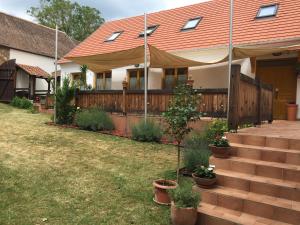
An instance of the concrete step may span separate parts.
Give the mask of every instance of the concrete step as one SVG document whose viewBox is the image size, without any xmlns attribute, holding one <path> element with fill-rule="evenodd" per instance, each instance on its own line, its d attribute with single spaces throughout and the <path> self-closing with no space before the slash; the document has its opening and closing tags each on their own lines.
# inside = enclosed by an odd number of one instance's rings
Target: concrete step
<svg viewBox="0 0 300 225">
<path fill-rule="evenodd" d="M 245 191 L 281 198 L 300 202 L 300 183 L 296 182 L 278 179 L 264 177 L 248 174 L 242 173 L 226 170 L 220 169 L 216 169 L 215 171 L 217 175 L 217 181 L 218 185 L 240 190 Z"/>
<path fill-rule="evenodd" d="M 198 208 L 198 218 L 197 225 L 267 225 L 265 224 L 274 225 L 291 225 L 288 223 L 280 222 L 276 220 L 267 219 L 262 217 L 256 216 L 238 211 L 232 210 L 218 206 L 202 202 Z"/>
<path fill-rule="evenodd" d="M 210 159 L 210 164 L 216 165 L 216 169 L 221 169 L 248 174 L 279 179 L 292 181 L 299 182 L 300 180 L 300 166 L 282 163 L 264 161 L 245 158 L 235 157 L 231 157 L 227 159 L 222 159 L 211 156 Z"/>
<path fill-rule="evenodd" d="M 300 139 L 294 139 L 277 136 L 265 136 L 249 134 L 237 133 L 227 133 L 226 136 L 229 140 L 231 143 L 235 143 L 249 145 L 265 147 L 288 149 L 300 150 Z"/>
<path fill-rule="evenodd" d="M 249 145 L 233 143 L 231 143 L 231 155 L 243 158 L 246 158 L 259 160 L 272 162 L 287 163 L 287 164 L 300 165 L 300 151 L 298 150 L 289 149 L 285 149 L 269 147 L 265 147 Z"/>
<path fill-rule="evenodd" d="M 213 189 L 203 189 L 198 187 L 194 187 L 195 190 L 201 192 L 202 200 L 203 203 L 207 203 L 213 205 L 227 209 L 260 217 L 276 221 L 278 221 L 295 225 L 299 225 L 300 217 L 300 203 L 293 201 L 259 194 L 242 191 L 225 187 L 220 187 Z"/>
</svg>

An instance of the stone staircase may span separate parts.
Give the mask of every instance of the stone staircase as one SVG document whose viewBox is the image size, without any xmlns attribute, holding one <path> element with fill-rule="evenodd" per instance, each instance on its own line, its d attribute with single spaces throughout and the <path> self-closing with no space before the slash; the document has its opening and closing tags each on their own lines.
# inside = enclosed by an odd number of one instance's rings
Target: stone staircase
<svg viewBox="0 0 300 225">
<path fill-rule="evenodd" d="M 198 209 L 199 217 L 197 225 L 235 225 L 239 224 L 252 225 L 267 224 L 274 225 L 287 224 L 300 225 L 300 139 L 293 139 L 281 137 L 261 136 L 249 134 L 238 133 L 227 135 L 232 147 L 230 159 L 222 159 L 211 157 L 210 163 L 215 165 L 218 182 L 218 187 L 211 189 L 194 188 L 202 193 L 202 201 Z"/>
</svg>

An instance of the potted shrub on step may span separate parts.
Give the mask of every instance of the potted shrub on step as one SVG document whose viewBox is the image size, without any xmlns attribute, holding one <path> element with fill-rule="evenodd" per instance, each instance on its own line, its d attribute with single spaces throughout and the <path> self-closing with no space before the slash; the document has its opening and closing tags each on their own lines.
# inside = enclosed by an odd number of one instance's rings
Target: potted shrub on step
<svg viewBox="0 0 300 225">
<path fill-rule="evenodd" d="M 214 172 L 214 167 L 215 166 L 211 165 L 207 167 L 205 166 L 199 166 L 192 175 L 193 179 L 198 186 L 202 188 L 212 188 L 215 184 L 217 180 L 216 178 L 216 174 Z"/>
<path fill-rule="evenodd" d="M 209 147 L 212 152 L 213 156 L 215 156 L 217 158 L 228 158 L 230 155 L 230 145 L 228 140 L 225 136 L 221 137 L 219 136 L 214 139 L 213 144 L 209 145 Z"/>
<path fill-rule="evenodd" d="M 192 185 L 189 183 L 185 182 L 185 183 L 179 185 L 176 189 L 169 191 L 171 196 L 172 201 L 171 206 L 171 216 L 172 224 L 175 225 L 195 225 L 195 224 L 197 220 L 197 208 L 201 199 L 200 194 L 192 191 Z"/>
</svg>

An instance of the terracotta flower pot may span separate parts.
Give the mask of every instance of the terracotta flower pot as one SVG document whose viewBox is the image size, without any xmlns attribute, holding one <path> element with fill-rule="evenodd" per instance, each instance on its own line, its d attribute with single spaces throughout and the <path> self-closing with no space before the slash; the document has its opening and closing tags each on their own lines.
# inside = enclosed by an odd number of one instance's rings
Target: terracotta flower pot
<svg viewBox="0 0 300 225">
<path fill-rule="evenodd" d="M 171 216 L 172 224 L 175 225 L 195 225 L 195 224 L 197 220 L 197 210 L 194 208 L 177 208 L 173 201 L 172 203 L 171 206 Z"/>
<path fill-rule="evenodd" d="M 214 187 L 215 183 L 216 183 L 217 179 L 216 177 L 211 179 L 198 177 L 194 172 L 192 175 L 193 179 L 198 186 L 204 188 L 210 188 Z"/>
<path fill-rule="evenodd" d="M 297 104 L 287 104 L 287 120 L 290 121 L 295 121 L 297 120 L 297 116 L 298 106 Z"/>
<path fill-rule="evenodd" d="M 230 156 L 230 148 L 232 147 L 217 147 L 213 145 L 209 145 L 210 150 L 212 151 L 214 157 L 215 156 L 217 158 L 229 158 Z"/>
<path fill-rule="evenodd" d="M 153 182 L 154 190 L 154 201 L 159 204 L 166 205 L 170 205 L 171 201 L 170 196 L 169 198 L 168 190 L 173 189 L 174 189 L 177 187 L 177 183 L 174 181 L 170 180 L 158 179 L 160 180 L 156 180 Z"/>
</svg>

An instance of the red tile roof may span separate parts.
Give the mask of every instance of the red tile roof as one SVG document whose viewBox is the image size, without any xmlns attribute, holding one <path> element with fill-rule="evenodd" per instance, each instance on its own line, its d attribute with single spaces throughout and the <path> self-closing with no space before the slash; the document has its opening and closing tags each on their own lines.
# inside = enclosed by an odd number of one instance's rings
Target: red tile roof
<svg viewBox="0 0 300 225">
<path fill-rule="evenodd" d="M 31 66 L 22 64 L 17 64 L 18 67 L 22 69 L 29 74 L 33 76 L 41 77 L 46 78 L 47 78 L 51 75 L 49 74 L 45 71 L 39 67 L 35 66 Z"/>
<path fill-rule="evenodd" d="M 157 29 L 148 39 L 149 44 L 153 45 L 162 50 L 167 51 L 200 48 L 207 48 L 227 45 L 229 37 L 229 0 L 214 0 L 210 1 L 179 8 L 148 14 L 148 25 L 160 25 Z M 233 39 L 234 45 L 271 41 L 279 41 L 283 39 L 289 39 L 300 38 L 300 1 L 296 0 L 253 0 L 249 1 L 243 0 L 234 0 L 234 35 Z M 143 38 L 138 37 L 139 33 L 143 31 L 144 21 L 144 16 L 138 16 L 107 22 L 104 24 L 84 41 L 67 54 L 68 57 L 91 55 L 100 54 L 129 49 L 143 44 Z M 278 14 L 274 17 L 259 19 L 255 19 L 258 11 L 261 6 L 275 3 L 279 3 Z M 181 29 L 188 20 L 199 16 L 204 17 L 196 29 L 182 32 Z M 115 41 L 109 42 L 105 42 L 106 38 L 116 31 L 124 31 Z"/>
</svg>

